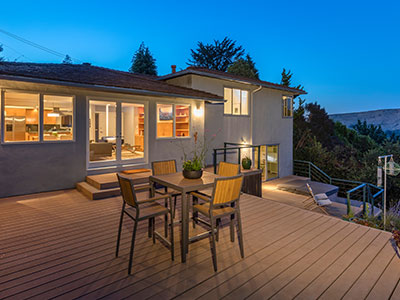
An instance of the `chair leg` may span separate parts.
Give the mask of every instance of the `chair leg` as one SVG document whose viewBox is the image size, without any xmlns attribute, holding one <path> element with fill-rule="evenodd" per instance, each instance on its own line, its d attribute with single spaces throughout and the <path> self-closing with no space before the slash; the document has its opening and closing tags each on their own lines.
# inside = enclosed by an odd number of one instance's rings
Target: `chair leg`
<svg viewBox="0 0 400 300">
<path fill-rule="evenodd" d="M 243 258 L 244 258 L 244 254 L 243 237 L 242 226 L 240 213 L 239 206 L 236 211 L 236 217 L 237 229 L 238 239 L 241 256 Z"/>
<path fill-rule="evenodd" d="M 177 196 L 175 194 L 174 199 L 174 205 L 173 210 L 172 219 L 175 219 L 176 211 L 177 200 Z"/>
<path fill-rule="evenodd" d="M 210 220 L 211 224 L 210 245 L 211 251 L 213 263 L 214 271 L 217 272 L 217 262 L 216 251 L 215 234 L 214 229 L 215 231 L 215 221 L 212 217 Z"/>
<path fill-rule="evenodd" d="M 233 215 L 234 217 L 233 213 L 230 217 L 230 238 L 231 242 L 234 242 L 235 238 L 234 227 L 234 219 Z"/>
<path fill-rule="evenodd" d="M 171 253 L 171 260 L 174 261 L 174 223 L 172 214 L 171 212 L 171 216 L 170 233 L 170 237 L 171 249 L 170 247 Z"/>
<path fill-rule="evenodd" d="M 216 240 L 218 243 L 219 239 L 219 229 L 221 221 L 221 219 L 217 219 L 216 222 Z"/>
<path fill-rule="evenodd" d="M 197 223 L 198 223 L 198 212 L 193 210 L 192 211 L 192 222 L 193 228 L 195 228 Z M 192 206 L 192 210 L 194 205 L 198 204 L 198 198 L 194 196 L 193 195 Z"/>
<path fill-rule="evenodd" d="M 134 249 L 135 240 L 137 228 L 138 221 L 134 221 L 134 226 L 132 236 L 131 247 L 130 252 L 129 263 L 128 270 L 128 274 L 131 275 L 132 264 Z"/>
<path fill-rule="evenodd" d="M 124 212 L 124 208 L 125 204 L 124 202 L 121 213 L 119 226 L 118 233 L 116 249 L 116 257 L 118 257 L 119 251 L 120 241 L 122 229 L 123 220 Z"/>
<path fill-rule="evenodd" d="M 150 221 L 151 219 L 152 227 L 152 232 L 153 244 L 155 244 L 155 218 L 151 218 Z"/>
<path fill-rule="evenodd" d="M 152 236 L 152 231 L 153 233 L 152 226 L 152 222 L 150 218 L 148 221 L 148 237 L 151 238 Z"/>
<path fill-rule="evenodd" d="M 168 236 L 168 216 L 166 213 L 164 220 L 164 234 L 167 239 Z M 165 207 L 168 208 L 168 203 L 166 199 L 165 202 Z M 171 208 L 170 208 L 171 210 L 173 209 Z"/>
</svg>

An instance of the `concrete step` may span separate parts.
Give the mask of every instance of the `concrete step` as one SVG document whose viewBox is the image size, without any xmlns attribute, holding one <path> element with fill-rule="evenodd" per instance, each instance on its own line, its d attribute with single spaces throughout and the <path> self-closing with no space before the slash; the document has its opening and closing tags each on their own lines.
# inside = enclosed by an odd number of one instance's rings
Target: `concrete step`
<svg viewBox="0 0 400 300">
<path fill-rule="evenodd" d="M 76 186 L 77 190 L 84 194 L 85 196 L 91 200 L 96 200 L 113 197 L 118 196 L 121 194 L 119 186 L 107 189 L 99 189 L 96 187 L 92 185 L 87 182 L 80 182 L 76 184 Z"/>
</svg>

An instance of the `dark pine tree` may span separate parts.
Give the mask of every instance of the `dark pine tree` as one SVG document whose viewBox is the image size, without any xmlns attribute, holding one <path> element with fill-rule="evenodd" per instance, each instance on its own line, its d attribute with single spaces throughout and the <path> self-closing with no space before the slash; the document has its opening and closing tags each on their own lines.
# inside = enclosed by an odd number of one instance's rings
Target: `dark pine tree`
<svg viewBox="0 0 400 300">
<path fill-rule="evenodd" d="M 244 53 L 242 46 L 237 46 L 235 41 L 232 40 L 226 37 L 221 41 L 215 39 L 213 44 L 205 44 L 202 42 L 198 42 L 196 50 L 191 49 L 191 59 L 188 60 L 187 64 L 190 66 L 204 67 L 205 68 L 222 71 L 227 71 L 228 67 L 235 61 L 243 57 Z"/>
<path fill-rule="evenodd" d="M 62 63 L 65 64 L 72 64 L 73 62 L 72 63 L 72 58 L 67 54 L 63 60 Z"/>
<path fill-rule="evenodd" d="M 132 64 L 129 70 L 130 72 L 134 73 L 152 75 L 157 75 L 156 59 L 154 58 L 149 50 L 149 48 L 145 46 L 144 42 L 142 42 L 139 48 L 135 53 L 133 56 L 132 60 Z"/>
<path fill-rule="evenodd" d="M 259 73 L 256 67 L 254 62 L 250 56 L 251 55 L 247 54 L 245 59 L 241 58 L 240 58 L 233 63 L 233 64 L 228 67 L 227 72 L 237 75 L 240 75 L 246 77 L 255 79 L 259 79 Z"/>
</svg>

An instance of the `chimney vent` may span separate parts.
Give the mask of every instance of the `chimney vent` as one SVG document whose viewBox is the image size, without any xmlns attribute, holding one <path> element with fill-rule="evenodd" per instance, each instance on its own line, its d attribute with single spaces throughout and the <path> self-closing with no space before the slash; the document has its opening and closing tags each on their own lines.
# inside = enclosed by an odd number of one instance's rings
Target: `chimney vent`
<svg viewBox="0 0 400 300">
<path fill-rule="evenodd" d="M 172 73 L 176 73 L 176 65 L 171 65 L 171 69 Z"/>
<path fill-rule="evenodd" d="M 83 62 L 82 65 L 89 66 L 91 66 L 91 63 L 87 62 Z"/>
</svg>

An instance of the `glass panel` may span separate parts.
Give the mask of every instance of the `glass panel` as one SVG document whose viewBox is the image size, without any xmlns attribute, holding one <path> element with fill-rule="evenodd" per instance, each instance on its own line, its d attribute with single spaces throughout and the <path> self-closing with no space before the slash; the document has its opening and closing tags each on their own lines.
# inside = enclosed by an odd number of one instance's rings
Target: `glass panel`
<svg viewBox="0 0 400 300">
<path fill-rule="evenodd" d="M 122 103 L 121 108 L 121 127 L 122 131 L 121 144 L 121 158 L 125 159 L 144 158 L 144 120 L 145 116 L 144 111 L 144 105 L 138 104 Z"/>
<path fill-rule="evenodd" d="M 173 113 L 173 105 L 165 104 L 157 104 L 157 137 L 173 137 L 173 122 L 174 118 Z"/>
<path fill-rule="evenodd" d="M 241 114 L 244 115 L 248 115 L 248 92 L 246 91 L 241 91 Z"/>
<path fill-rule="evenodd" d="M 23 141 L 38 141 L 39 137 L 38 133 L 39 127 L 39 95 L 37 94 L 22 93 L 16 92 L 5 92 L 4 99 L 4 139 L 6 142 Z"/>
<path fill-rule="evenodd" d="M 188 105 L 176 105 L 175 108 L 176 109 L 175 116 L 175 122 L 176 120 L 175 129 L 175 136 L 178 137 L 188 137 L 190 134 L 190 106 Z"/>
<path fill-rule="evenodd" d="M 89 148 L 90 154 L 90 161 L 116 160 L 116 155 L 115 151 L 116 149 L 116 102 L 90 101 L 89 110 L 89 138 L 90 144 Z"/>
<path fill-rule="evenodd" d="M 240 103 L 241 91 L 237 89 L 233 89 L 232 99 L 233 105 L 233 114 L 235 115 L 239 115 L 241 114 L 240 109 Z"/>
<path fill-rule="evenodd" d="M 224 104 L 224 113 L 227 114 L 232 114 L 232 89 L 228 88 L 224 88 L 224 99 L 227 100 Z"/>
<path fill-rule="evenodd" d="M 43 102 L 44 107 L 43 116 L 43 138 L 45 141 L 52 140 L 73 140 L 73 97 L 58 96 L 44 95 Z"/>
<path fill-rule="evenodd" d="M 283 116 L 286 117 L 292 117 L 293 115 L 292 107 L 293 109 L 292 101 L 293 103 L 293 101 L 292 97 L 284 96 L 283 97 Z"/>
<path fill-rule="evenodd" d="M 276 145 L 272 146 L 268 146 L 267 149 L 267 179 L 270 179 L 278 177 L 278 146 Z"/>
</svg>

